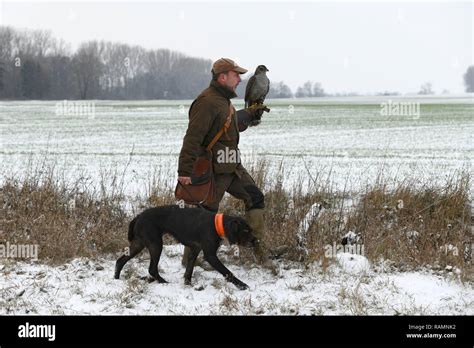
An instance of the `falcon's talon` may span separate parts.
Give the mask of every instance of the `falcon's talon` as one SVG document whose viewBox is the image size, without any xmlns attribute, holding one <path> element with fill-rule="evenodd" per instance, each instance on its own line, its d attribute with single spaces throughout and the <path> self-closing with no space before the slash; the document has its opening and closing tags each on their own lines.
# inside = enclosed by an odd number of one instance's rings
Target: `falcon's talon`
<svg viewBox="0 0 474 348">
<path fill-rule="evenodd" d="M 267 112 L 271 111 L 270 110 L 267 106 L 262 103 L 256 103 L 252 104 L 252 105 L 247 108 L 249 109 L 253 109 L 251 110 L 255 109 L 260 108 Z"/>
</svg>

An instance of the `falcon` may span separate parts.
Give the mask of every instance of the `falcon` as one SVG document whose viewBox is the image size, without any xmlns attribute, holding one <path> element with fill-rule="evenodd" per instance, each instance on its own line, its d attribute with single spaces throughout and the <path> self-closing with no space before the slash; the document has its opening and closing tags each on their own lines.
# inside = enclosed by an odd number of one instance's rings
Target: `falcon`
<svg viewBox="0 0 474 348">
<path fill-rule="evenodd" d="M 265 65 L 259 65 L 256 69 L 255 73 L 249 80 L 246 87 L 245 98 L 245 107 L 254 107 L 257 105 L 263 105 L 266 96 L 269 90 L 270 82 L 266 74 L 268 70 Z"/>
</svg>

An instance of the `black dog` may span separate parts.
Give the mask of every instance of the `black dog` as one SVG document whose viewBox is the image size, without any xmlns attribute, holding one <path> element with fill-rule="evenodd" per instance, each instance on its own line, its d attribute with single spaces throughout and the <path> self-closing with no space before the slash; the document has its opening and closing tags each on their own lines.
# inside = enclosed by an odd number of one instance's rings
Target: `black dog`
<svg viewBox="0 0 474 348">
<path fill-rule="evenodd" d="M 149 272 L 153 279 L 161 283 L 167 283 L 158 273 L 158 264 L 163 247 L 162 236 L 167 232 L 184 245 L 190 247 L 191 251 L 184 276 L 186 285 L 190 285 L 195 262 L 198 255 L 202 249 L 206 261 L 229 281 L 236 285 L 241 290 L 248 289 L 247 285 L 238 279 L 221 263 L 216 254 L 221 241 L 224 236 L 232 244 L 236 244 L 246 247 L 254 247 L 258 241 L 253 235 L 251 229 L 244 219 L 221 214 L 212 213 L 203 209 L 193 208 L 181 208 L 175 205 L 147 209 L 132 220 L 129 225 L 128 238 L 130 244 L 129 253 L 120 257 L 116 262 L 115 273 L 115 278 L 119 279 L 120 273 L 126 262 L 135 256 L 146 247 L 150 254 L 150 261 Z"/>
</svg>

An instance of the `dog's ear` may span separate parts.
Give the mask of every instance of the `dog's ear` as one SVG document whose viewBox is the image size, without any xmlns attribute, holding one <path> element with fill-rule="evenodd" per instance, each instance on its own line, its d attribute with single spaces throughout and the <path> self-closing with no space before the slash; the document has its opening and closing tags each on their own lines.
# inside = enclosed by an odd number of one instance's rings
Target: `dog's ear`
<svg viewBox="0 0 474 348">
<path fill-rule="evenodd" d="M 237 219 L 233 217 L 229 217 L 228 222 L 225 226 L 225 233 L 228 240 L 230 244 L 234 244 L 237 243 L 238 239 L 238 235 L 240 227 L 240 223 Z"/>
</svg>

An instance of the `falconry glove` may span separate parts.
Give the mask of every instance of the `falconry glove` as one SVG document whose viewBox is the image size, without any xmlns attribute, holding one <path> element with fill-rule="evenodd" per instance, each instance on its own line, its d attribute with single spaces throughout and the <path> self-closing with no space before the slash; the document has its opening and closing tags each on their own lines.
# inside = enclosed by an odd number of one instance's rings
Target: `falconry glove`
<svg viewBox="0 0 474 348">
<path fill-rule="evenodd" d="M 250 127 L 255 126 L 261 123 L 261 118 L 264 111 L 269 112 L 269 109 L 264 105 L 256 105 L 237 111 L 237 115 L 239 123 L 243 128 L 244 129 L 250 126 Z"/>
</svg>

